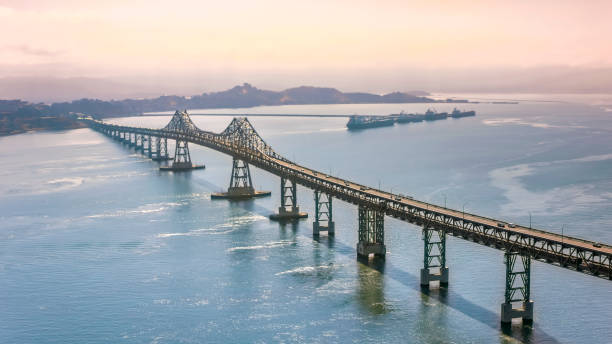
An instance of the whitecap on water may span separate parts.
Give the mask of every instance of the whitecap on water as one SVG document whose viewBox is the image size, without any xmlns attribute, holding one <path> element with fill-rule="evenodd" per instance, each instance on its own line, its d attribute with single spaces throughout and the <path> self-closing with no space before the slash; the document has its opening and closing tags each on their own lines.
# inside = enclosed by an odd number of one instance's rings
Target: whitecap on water
<svg viewBox="0 0 612 344">
<path fill-rule="evenodd" d="M 312 275 L 320 273 L 330 273 L 334 268 L 334 266 L 331 262 L 327 265 L 313 266 L 307 266 L 299 267 L 281 272 L 274 274 L 277 276 L 290 274 L 293 275 Z"/>
<path fill-rule="evenodd" d="M 113 212 L 109 212 L 100 214 L 96 214 L 87 216 L 87 218 L 97 218 L 116 217 L 134 215 L 138 215 L 154 213 L 161 212 L 173 207 L 176 207 L 187 204 L 184 202 L 163 202 L 161 203 L 156 203 L 146 204 L 130 210 L 120 210 Z"/>
<path fill-rule="evenodd" d="M 282 241 L 277 241 L 265 243 L 260 245 L 246 246 L 236 247 L 230 248 L 226 251 L 230 252 L 243 251 L 254 250 L 265 249 L 281 247 L 286 246 L 293 244 L 293 241 L 285 240 L 280 240 Z"/>
<path fill-rule="evenodd" d="M 248 215 L 230 218 L 231 219 L 227 222 L 216 225 L 210 228 L 203 228 L 191 230 L 186 232 L 166 233 L 161 233 L 156 236 L 159 238 L 164 238 L 180 236 L 189 236 L 212 235 L 216 235 L 227 234 L 235 231 L 244 226 L 260 220 L 266 219 L 266 217 L 260 215 L 254 214 Z"/>
</svg>

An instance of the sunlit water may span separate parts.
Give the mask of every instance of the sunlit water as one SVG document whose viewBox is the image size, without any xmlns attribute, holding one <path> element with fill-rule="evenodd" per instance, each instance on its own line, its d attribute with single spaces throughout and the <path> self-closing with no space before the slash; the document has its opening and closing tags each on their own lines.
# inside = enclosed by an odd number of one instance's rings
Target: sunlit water
<svg viewBox="0 0 612 344">
<path fill-rule="evenodd" d="M 158 164 L 87 128 L 65 132 L 24 134 L 0 139 L 0 343 L 109 343 L 292 342 L 311 343 L 348 342 L 501 343 L 526 342 L 611 343 L 612 282 L 538 262 L 533 263 L 532 288 L 536 319 L 533 329 L 516 323 L 509 332 L 499 328 L 499 313 L 504 291 L 504 268 L 501 251 L 450 237 L 447 242 L 450 288 L 423 293 L 419 286 L 423 247 L 419 227 L 385 218 L 387 262 L 357 263 L 355 254 L 357 207 L 336 200 L 334 204 L 336 240 L 312 240 L 313 192 L 299 186 L 298 203 L 312 218 L 285 227 L 266 219 L 279 205 L 279 177 L 252 168 L 255 187 L 274 192 L 270 198 L 238 203 L 210 199 L 210 193 L 227 188 L 232 158 L 191 144 L 192 160 L 206 164 L 206 169 L 185 174 L 158 173 Z M 259 132 L 281 155 L 313 168 L 367 184 L 451 207 L 524 224 L 532 226 L 612 244 L 612 114 L 603 106 L 592 107 L 571 103 L 524 102 L 518 105 L 481 104 L 462 106 L 477 109 L 477 117 L 347 132 L 344 118 L 249 118 Z M 238 110 L 211 110 L 207 112 L 258 113 L 361 114 L 424 111 L 426 104 L 263 107 Z M 124 117 L 113 122 L 161 128 L 170 117 Z M 232 118 L 195 116 L 193 121 L 204 130 L 221 131 Z M 438 104 L 438 110 L 451 110 L 448 105 Z"/>
</svg>

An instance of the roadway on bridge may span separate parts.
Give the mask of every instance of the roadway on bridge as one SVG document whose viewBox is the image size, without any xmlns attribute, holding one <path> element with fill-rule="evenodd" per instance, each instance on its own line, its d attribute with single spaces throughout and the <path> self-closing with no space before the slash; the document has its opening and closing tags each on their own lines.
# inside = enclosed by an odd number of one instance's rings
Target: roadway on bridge
<svg viewBox="0 0 612 344">
<path fill-rule="evenodd" d="M 593 242 L 546 232 L 517 225 L 511 229 L 506 222 L 459 211 L 416 200 L 406 196 L 402 196 L 379 190 L 367 187 L 363 185 L 329 175 L 292 163 L 270 157 L 271 160 L 285 167 L 304 174 L 358 191 L 367 193 L 370 195 L 411 206 L 457 218 L 485 225 L 491 227 L 498 227 L 498 224 L 503 223 L 506 231 L 523 234 L 538 238 L 545 240 L 557 242 L 560 244 L 582 248 L 586 250 L 595 250 L 602 253 L 612 254 L 612 247 L 602 244 L 602 247 L 594 247 Z"/>
</svg>

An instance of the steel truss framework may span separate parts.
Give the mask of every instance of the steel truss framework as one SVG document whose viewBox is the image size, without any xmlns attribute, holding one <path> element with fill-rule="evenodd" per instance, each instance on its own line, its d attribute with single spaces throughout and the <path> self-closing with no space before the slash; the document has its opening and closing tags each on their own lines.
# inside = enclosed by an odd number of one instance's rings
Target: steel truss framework
<svg viewBox="0 0 612 344">
<path fill-rule="evenodd" d="M 327 230 L 329 235 L 334 235 L 335 231 L 333 219 L 333 215 L 332 198 L 329 194 L 315 190 L 314 194 L 315 208 L 315 221 L 313 224 L 313 234 L 318 235 L 320 230 Z"/>
<path fill-rule="evenodd" d="M 188 145 L 188 141 L 186 140 L 178 139 L 180 140 L 176 140 L 175 150 L 175 154 L 174 158 L 173 165 L 190 165 L 192 164 L 189 150 Z"/>
<path fill-rule="evenodd" d="M 359 242 L 369 244 L 384 244 L 384 213 L 376 209 L 360 206 L 359 205 L 358 214 L 359 227 L 358 230 L 358 238 Z"/>
<path fill-rule="evenodd" d="M 245 162 L 239 159 L 234 158 L 233 161 L 232 171 L 230 180 L 230 184 L 228 190 L 230 193 L 239 191 L 241 192 L 254 193 L 254 188 L 253 188 L 249 165 Z"/>
<path fill-rule="evenodd" d="M 446 268 L 446 233 L 442 230 L 433 229 L 427 226 L 424 226 L 422 234 L 424 243 L 424 269 L 435 268 Z"/>
<path fill-rule="evenodd" d="M 521 302 L 530 301 L 530 282 L 531 260 L 529 256 L 524 256 L 517 252 L 505 252 L 504 256 L 504 260 L 506 267 L 505 303 Z M 517 270 L 517 260 L 521 262 Z"/>
<path fill-rule="evenodd" d="M 288 212 L 294 211 L 297 207 L 297 189 L 295 181 L 294 181 L 281 177 L 281 208 L 283 208 Z"/>
<path fill-rule="evenodd" d="M 144 135 L 140 134 L 136 134 L 135 137 L 135 147 L 138 152 L 138 150 L 142 151 L 144 147 Z"/>
<path fill-rule="evenodd" d="M 403 199 L 398 195 L 364 187 L 356 187 L 361 185 L 339 178 L 329 178 L 323 173 L 294 163 L 277 154 L 258 134 L 246 118 L 235 118 L 223 132 L 218 134 L 196 128 L 186 112 L 177 112 L 169 125 L 161 129 L 143 128 L 115 125 L 91 119 L 84 119 L 92 128 L 108 135 L 114 130 L 120 135 L 143 134 L 169 139 L 182 140 L 208 147 L 240 159 L 252 165 L 304 186 L 324 193 L 347 202 L 378 211 L 383 214 L 418 225 L 426 224 L 437 230 L 442 230 L 451 235 L 509 252 L 516 252 L 534 259 L 577 271 L 601 277 L 612 279 L 612 254 L 608 245 L 596 246 L 594 242 L 573 238 L 575 244 L 570 244 L 560 236 L 553 233 L 532 229 L 521 231 L 510 228 L 491 225 L 496 220 L 471 214 L 467 216 L 456 215 L 456 211 L 423 202 Z"/>
<path fill-rule="evenodd" d="M 167 138 L 165 137 L 155 137 L 155 151 L 153 155 L 152 153 L 152 159 L 155 160 L 168 160 L 169 158 L 167 142 Z"/>
<path fill-rule="evenodd" d="M 142 150 L 143 154 L 145 154 L 150 158 L 152 158 L 152 142 L 151 137 L 150 135 L 146 135 L 144 136 L 143 137 L 143 146 Z"/>
</svg>

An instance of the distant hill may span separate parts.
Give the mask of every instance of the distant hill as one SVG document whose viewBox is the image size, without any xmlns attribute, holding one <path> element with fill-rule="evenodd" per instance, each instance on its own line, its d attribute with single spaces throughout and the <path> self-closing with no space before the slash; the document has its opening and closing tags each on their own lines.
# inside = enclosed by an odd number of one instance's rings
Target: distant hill
<svg viewBox="0 0 612 344">
<path fill-rule="evenodd" d="M 83 99 L 70 102 L 53 103 L 50 107 L 50 111 L 55 114 L 75 112 L 80 112 L 102 117 L 131 115 L 157 111 L 171 111 L 177 109 L 236 108 L 269 105 L 325 104 L 360 103 L 424 103 L 436 102 L 432 98 L 397 92 L 381 95 L 366 93 L 345 93 L 333 88 L 328 88 L 305 86 L 287 89 L 279 92 L 259 89 L 247 83 L 224 91 L 207 93 L 189 97 L 177 96 L 165 96 L 149 99 L 132 99 L 105 101 L 94 99 Z"/>
<path fill-rule="evenodd" d="M 179 109 L 237 108 L 269 105 L 328 104 L 371 103 L 431 103 L 437 100 L 421 96 L 398 92 L 381 95 L 366 93 L 345 93 L 333 88 L 304 86 L 278 91 L 261 90 L 246 83 L 227 90 L 218 92 L 205 93 L 189 97 L 179 96 L 163 96 L 147 99 L 130 99 L 105 101 L 97 99 L 82 99 L 69 102 L 60 102 L 49 105 L 40 103 L 36 104 L 18 100 L 0 100 L 0 135 L 19 133 L 29 130 L 50 129 L 65 129 L 83 126 L 74 120 L 73 113 L 83 113 L 101 118 L 142 114 L 147 112 L 168 111 Z"/>
<path fill-rule="evenodd" d="M 75 120 L 75 116 L 67 114 L 53 114 L 48 105 L 42 104 L 34 104 L 19 100 L 0 100 L 0 136 L 21 133 L 32 130 L 60 130 L 84 127 L 83 123 Z"/>
</svg>

